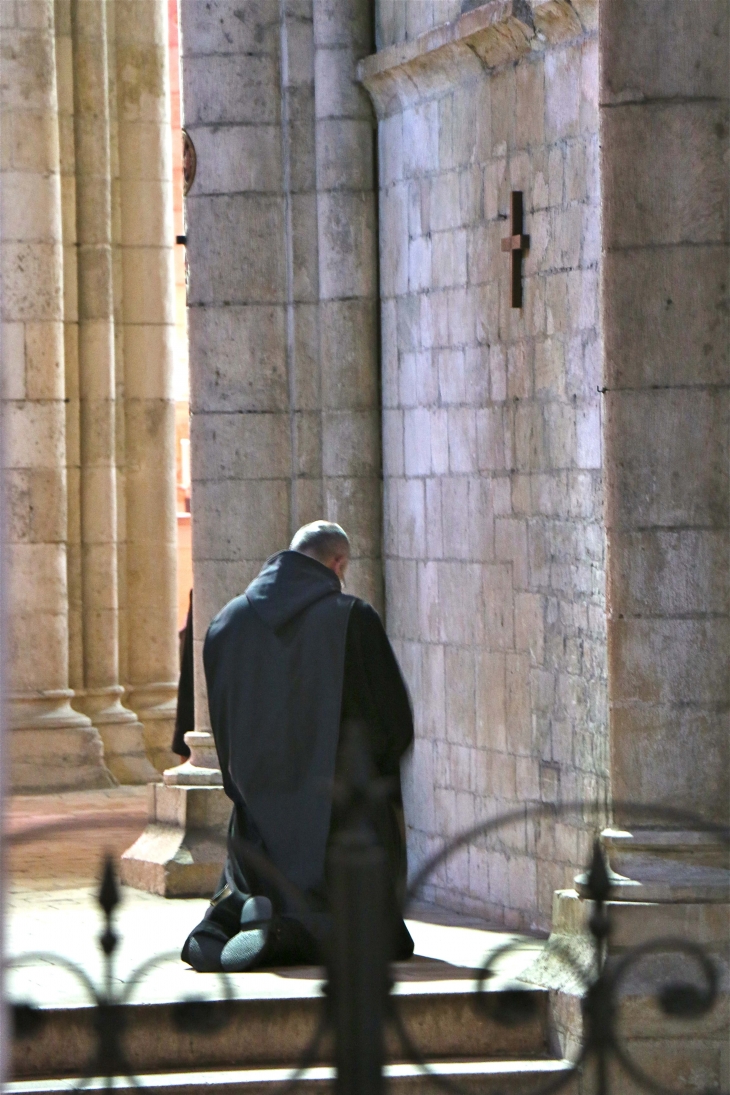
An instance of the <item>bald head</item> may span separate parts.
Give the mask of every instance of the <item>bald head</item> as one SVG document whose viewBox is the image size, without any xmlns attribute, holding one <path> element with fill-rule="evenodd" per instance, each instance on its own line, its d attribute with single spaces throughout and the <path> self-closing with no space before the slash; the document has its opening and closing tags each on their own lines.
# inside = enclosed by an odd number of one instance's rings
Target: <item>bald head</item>
<svg viewBox="0 0 730 1095">
<path fill-rule="evenodd" d="M 350 545 L 348 537 L 342 527 L 335 523 L 318 520 L 300 528 L 291 541 L 290 550 L 298 551 L 315 559 L 335 572 L 342 582 L 350 555 Z"/>
</svg>

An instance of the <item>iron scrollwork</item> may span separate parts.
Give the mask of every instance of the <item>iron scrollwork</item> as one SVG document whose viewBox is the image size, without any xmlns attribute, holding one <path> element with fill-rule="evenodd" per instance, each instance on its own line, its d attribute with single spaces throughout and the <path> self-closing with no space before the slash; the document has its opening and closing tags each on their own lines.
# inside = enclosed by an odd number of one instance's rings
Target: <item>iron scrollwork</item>
<svg viewBox="0 0 730 1095">
<path fill-rule="evenodd" d="M 385 785 L 361 778 L 346 789 L 334 788 L 339 807 L 351 818 L 336 845 L 333 861 L 333 943 L 328 954 L 323 1007 L 317 1028 L 297 1067 L 278 1090 L 278 1095 L 291 1090 L 317 1060 L 327 1030 L 334 1034 L 338 1095 L 377 1095 L 384 1083 L 384 1029 L 393 1028 L 408 1060 L 422 1070 L 433 1084 L 453 1095 L 466 1095 L 466 1086 L 434 1069 L 407 1031 L 388 972 L 383 895 L 385 864 L 368 832 L 367 815 L 389 790 Z M 534 1095 L 549 1095 L 565 1087 L 591 1065 L 596 1095 L 609 1095 L 612 1062 L 649 1095 L 679 1095 L 661 1084 L 634 1060 L 621 1039 L 620 1006 L 623 990 L 642 961 L 670 953 L 680 956 L 697 971 L 694 979 L 667 980 L 655 994 L 656 1005 L 666 1022 L 706 1017 L 718 1002 L 721 986 L 715 959 L 692 939 L 660 938 L 640 943 L 608 961 L 612 924 L 612 875 L 600 842 L 596 837 L 583 891 L 590 904 L 591 961 L 587 964 L 560 941 L 551 940 L 547 947 L 581 988 L 584 1037 L 571 1063 L 534 1090 Z M 77 1086 L 82 1089 L 92 1078 L 122 1076 L 140 1086 L 124 1047 L 126 1005 L 151 969 L 167 961 L 179 961 L 178 951 L 151 958 L 136 969 L 119 992 L 114 987 L 114 960 L 120 939 L 113 920 L 120 901 L 112 860 L 106 859 L 98 899 L 105 921 L 99 940 L 104 956 L 103 985 L 99 988 L 79 965 L 45 951 L 22 955 L 6 962 L 10 969 L 51 961 L 75 975 L 96 1009 L 95 1050 Z M 437 869 L 461 849 L 516 822 L 578 814 L 602 819 L 606 806 L 576 802 L 523 808 L 487 821 L 455 837 L 417 871 L 405 896 L 404 913 Z M 474 979 L 474 1006 L 478 1013 L 505 1026 L 528 1022 L 534 1017 L 534 1000 L 530 992 L 514 987 L 493 994 L 486 990 L 499 961 L 519 943 L 509 942 L 487 956 Z M 186 998 L 173 1007 L 173 1021 L 179 1030 L 214 1034 L 230 1020 L 230 1003 L 234 998 L 231 977 L 220 973 L 222 1007 L 196 997 Z M 636 824 L 662 813 L 668 823 L 704 829 L 726 848 L 730 848 L 730 832 L 682 812 L 617 804 Z M 16 1038 L 33 1038 L 43 1026 L 43 1010 L 18 1001 L 13 1008 Z M 255 869 L 286 889 L 288 899 L 304 908 L 307 902 L 253 846 L 245 851 Z M 55 823 L 45 829 L 79 826 Z"/>
</svg>

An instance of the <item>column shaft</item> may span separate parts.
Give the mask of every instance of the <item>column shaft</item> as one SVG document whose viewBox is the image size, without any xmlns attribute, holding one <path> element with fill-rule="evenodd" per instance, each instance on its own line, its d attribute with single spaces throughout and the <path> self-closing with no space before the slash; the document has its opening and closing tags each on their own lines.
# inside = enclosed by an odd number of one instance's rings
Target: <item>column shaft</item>
<svg viewBox="0 0 730 1095">
<path fill-rule="evenodd" d="M 103 738 L 107 763 L 115 776 L 124 782 L 137 782 L 154 775 L 144 753 L 142 729 L 134 714 L 119 702 L 124 691 L 119 682 L 117 528 L 115 421 L 116 408 L 111 229 L 111 184 L 106 17 L 106 0 L 72 0 L 71 13 L 73 44 L 77 254 L 78 268 L 78 349 L 80 409 L 80 487 L 84 694 L 76 701 L 93 718 Z"/>
<path fill-rule="evenodd" d="M 3 139 L 2 184 L 2 220 L 3 420 L 6 503 L 6 564 L 12 579 L 8 586 L 8 633 L 6 646 L 12 779 L 17 790 L 105 786 L 112 781 L 102 762 L 102 742 L 88 718 L 70 707 L 67 555 L 66 411 L 64 365 L 63 239 L 60 176 L 58 100 L 53 1 L 41 0 L 20 10 L 18 5 L 5 14 L 2 31 L 4 76 L 1 99 Z"/>
<path fill-rule="evenodd" d="M 698 812 L 711 821 L 727 823 L 730 817 L 728 710 L 730 699 L 727 653 L 730 636 L 728 437 L 730 362 L 728 347 L 728 83 L 728 5 L 721 0 L 657 2 L 613 0 L 601 10 L 601 135 L 604 208 L 603 312 L 605 331 L 605 438 L 607 498 L 609 679 L 612 780 L 614 797 Z"/>
<path fill-rule="evenodd" d="M 177 637 L 174 361 L 174 284 L 169 81 L 167 47 L 167 6 L 164 0 L 114 0 L 115 32 L 124 340 L 127 599 L 127 659 L 130 702 L 144 726 L 148 754 L 160 771 L 174 761 L 170 750 L 174 721 L 178 670 Z"/>
<path fill-rule="evenodd" d="M 381 609 L 383 605 L 381 547 L 382 525 L 382 488 L 379 380 L 379 309 L 377 208 L 374 176 L 375 122 L 368 95 L 355 76 L 359 60 L 374 50 L 371 0 L 313 0 L 315 102 L 316 211 L 319 284 L 319 344 L 321 387 L 321 435 L 323 490 L 326 517 L 343 525 L 352 539 L 352 558 L 348 579 L 357 592 Z"/>
</svg>

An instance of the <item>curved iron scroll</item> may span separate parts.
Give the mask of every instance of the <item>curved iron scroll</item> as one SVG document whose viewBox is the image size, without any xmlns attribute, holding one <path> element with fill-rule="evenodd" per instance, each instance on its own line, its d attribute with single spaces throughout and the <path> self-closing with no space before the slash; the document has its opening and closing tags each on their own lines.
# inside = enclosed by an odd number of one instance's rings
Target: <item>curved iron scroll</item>
<svg viewBox="0 0 730 1095">
<path fill-rule="evenodd" d="M 335 926 L 329 952 L 324 1004 L 315 1034 L 292 1073 L 275 1094 L 288 1095 L 317 1059 L 327 1028 L 334 1032 L 339 1095 L 376 1092 L 383 1084 L 383 1026 L 391 1025 L 407 1058 L 437 1087 L 453 1095 L 467 1095 L 469 1088 L 433 1069 L 408 1032 L 387 975 L 383 897 L 367 903 L 385 882 L 385 860 L 376 854 L 366 824 L 368 814 L 389 791 L 384 784 L 364 780 L 346 792 L 334 790 L 351 821 L 339 843 L 332 911 Z M 620 1003 L 624 987 L 639 963 L 658 954 L 676 953 L 697 970 L 694 980 L 671 980 L 658 988 L 654 999 L 666 1021 L 696 1019 L 708 1015 L 718 1001 L 721 980 L 714 959 L 693 940 L 659 938 L 631 948 L 616 961 L 605 961 L 612 928 L 610 871 L 600 844 L 596 838 L 586 878 L 586 897 L 593 903 L 589 924 L 592 947 L 591 963 L 582 964 L 567 947 L 551 940 L 550 953 L 564 965 L 583 992 L 583 1040 L 573 1060 L 558 1074 L 534 1089 L 533 1095 L 551 1095 L 566 1086 L 589 1064 L 594 1068 L 598 1095 L 609 1093 L 609 1064 L 613 1060 L 636 1085 L 653 1095 L 679 1095 L 678 1090 L 664 1087 L 632 1058 L 620 1035 Z M 104 929 L 98 940 L 104 954 L 104 984 L 98 987 L 80 966 L 50 952 L 34 952 L 8 960 L 8 969 L 50 961 L 67 969 L 83 986 L 96 1011 L 94 1053 L 77 1085 L 80 1089 L 95 1077 L 123 1076 L 139 1087 L 124 1047 L 124 1007 L 149 972 L 165 962 L 180 961 L 177 951 L 153 957 L 135 969 L 120 992 L 114 988 L 114 958 L 120 941 L 113 920 L 120 901 L 112 860 L 106 859 L 98 900 L 104 916 Z M 418 870 L 407 891 L 404 913 L 436 870 L 461 849 L 516 822 L 578 814 L 603 820 L 605 805 L 581 802 L 529 806 L 486 821 L 456 836 Z M 492 993 L 484 991 L 500 958 L 520 943 L 509 942 L 486 957 L 474 981 L 475 1008 L 489 1020 L 514 1025 L 533 1019 L 531 993 L 517 989 Z M 234 997 L 231 978 L 221 972 L 222 1006 L 212 1010 L 207 1001 L 195 996 L 181 1000 L 172 1015 L 179 1030 L 213 1034 L 231 1021 L 230 1005 Z M 667 824 L 710 832 L 724 847 L 730 847 L 730 831 L 684 812 L 616 802 L 623 815 L 636 824 L 661 816 Z M 307 913 L 308 902 L 266 859 L 258 848 L 245 846 L 244 856 L 257 871 L 286 892 L 289 907 Z M 14 1004 L 16 1036 L 33 1038 L 43 1024 L 43 1012 L 26 1003 Z M 47 832 L 82 827 L 82 823 L 60 821 L 30 832 L 6 835 L 10 843 L 25 842 Z M 357 954 L 358 932 L 380 921 L 380 934 L 371 935 L 378 954 Z M 378 1012 L 377 1028 L 363 1031 L 363 1016 Z M 382 975 L 372 976 L 373 963 L 382 965 Z"/>
</svg>

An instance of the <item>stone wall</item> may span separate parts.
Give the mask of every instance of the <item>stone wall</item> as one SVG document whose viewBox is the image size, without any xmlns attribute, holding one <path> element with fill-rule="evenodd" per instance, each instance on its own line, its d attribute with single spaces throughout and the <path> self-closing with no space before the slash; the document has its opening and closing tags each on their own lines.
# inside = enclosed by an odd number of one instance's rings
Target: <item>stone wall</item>
<svg viewBox="0 0 730 1095">
<path fill-rule="evenodd" d="M 415 868 L 448 837 L 484 818 L 523 804 L 605 796 L 607 760 L 601 426 L 601 350 L 598 326 L 600 235 L 597 121 L 597 39 L 573 14 L 546 49 L 529 25 L 496 20 L 492 3 L 448 28 L 379 54 L 360 68 L 379 108 L 386 596 L 388 628 L 414 695 L 417 739 L 405 780 L 411 868 Z M 548 926 L 554 888 L 568 884 L 586 848 L 580 816 L 560 824 L 520 825 L 451 859 L 427 892 L 440 903 L 474 910 L 510 926 Z M 523 190 L 530 249 L 524 262 L 524 308 L 510 308 L 509 257 L 501 253 L 500 240 L 509 233 L 510 190 Z M 436 9 L 444 4 L 381 4 L 380 40 L 393 38 L 392 11 Z M 492 68 L 476 58 L 501 50 L 505 34 L 518 44 L 507 64 Z"/>
<path fill-rule="evenodd" d="M 377 241 L 373 163 L 374 121 L 368 97 L 355 78 L 356 61 L 372 50 L 370 8 L 366 0 L 305 0 L 282 15 L 278 0 L 234 4 L 226 0 L 203 4 L 184 0 L 181 6 L 184 121 L 197 150 L 198 173 L 186 200 L 191 398 L 192 493 L 196 655 L 196 712 L 204 729 L 208 719 L 200 652 L 209 620 L 229 599 L 243 591 L 268 555 L 287 546 L 298 526 L 322 516 L 342 523 L 354 547 L 347 588 L 382 606 L 380 451 L 377 313 Z"/>
</svg>

